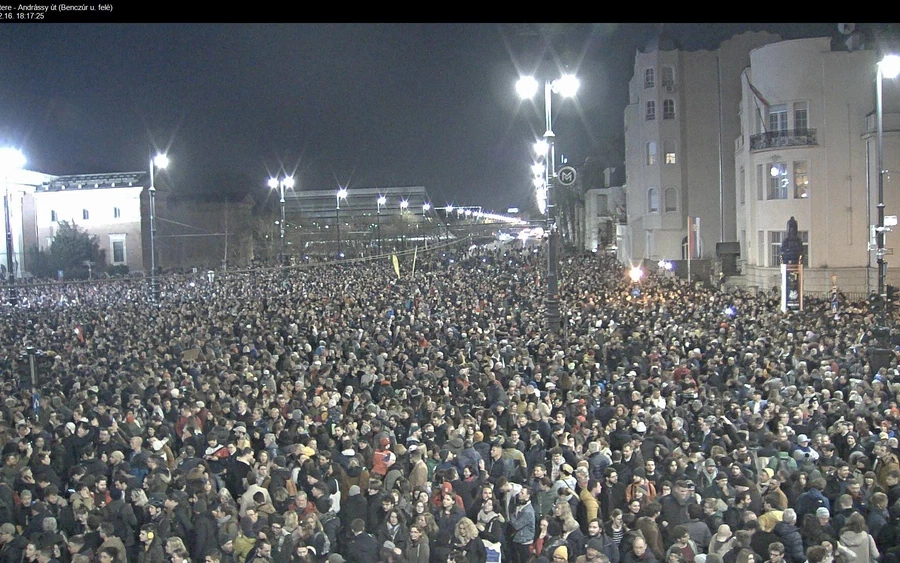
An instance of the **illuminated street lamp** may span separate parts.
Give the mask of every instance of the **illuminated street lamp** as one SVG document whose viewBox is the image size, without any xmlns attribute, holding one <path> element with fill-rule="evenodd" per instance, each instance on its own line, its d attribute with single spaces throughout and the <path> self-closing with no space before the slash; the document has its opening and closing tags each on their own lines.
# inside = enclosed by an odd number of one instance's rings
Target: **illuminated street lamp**
<svg viewBox="0 0 900 563">
<path fill-rule="evenodd" d="M 638 283 L 642 279 L 644 275 L 644 271 L 638 266 L 633 266 L 629 271 L 629 277 L 633 283 Z"/>
<path fill-rule="evenodd" d="M 279 262 L 283 267 L 285 263 L 285 224 L 286 220 L 285 207 L 285 189 L 293 189 L 295 182 L 292 176 L 288 176 L 280 180 L 273 178 L 268 179 L 268 186 L 272 189 L 279 189 L 280 197 L 280 229 L 281 247 L 279 257 Z"/>
<path fill-rule="evenodd" d="M 900 75 L 900 56 L 894 55 L 887 55 L 877 64 L 876 83 L 876 110 L 877 144 L 878 190 L 877 216 L 878 222 L 876 230 L 877 262 L 878 273 L 877 286 L 878 295 L 883 297 L 885 293 L 886 263 L 884 259 L 885 249 L 884 183 L 883 146 L 883 78 L 893 79 Z"/>
<path fill-rule="evenodd" d="M 155 157 L 151 157 L 149 164 L 150 176 L 149 197 L 150 233 L 151 274 L 151 297 L 154 303 L 159 303 L 160 293 L 158 284 L 155 248 L 155 237 L 156 233 L 155 216 L 155 169 L 165 169 L 169 164 L 169 159 L 165 154 L 159 153 Z"/>
<path fill-rule="evenodd" d="M 342 199 L 346 201 L 348 194 L 348 189 L 341 187 L 336 194 L 336 218 L 337 228 L 338 250 L 338 258 L 343 258 L 342 247 L 340 216 L 340 203 Z"/>
<path fill-rule="evenodd" d="M 548 329 L 557 334 L 561 327 L 559 306 L 558 267 L 557 247 L 558 237 L 552 201 L 552 182 L 556 177 L 554 143 L 555 135 L 552 128 L 552 94 L 556 93 L 564 97 L 573 97 L 581 84 L 575 75 L 567 74 L 555 80 L 546 80 L 544 86 L 545 132 L 542 140 L 535 144 L 535 151 L 546 159 L 547 166 L 542 187 L 537 188 L 537 195 L 540 201 L 546 202 L 548 243 L 547 280 L 545 303 Z M 539 83 L 533 76 L 527 76 L 519 79 L 516 84 L 516 90 L 521 99 L 532 99 L 539 91 Z"/>
<path fill-rule="evenodd" d="M 9 191 L 9 175 L 12 171 L 22 169 L 27 161 L 21 150 L 10 148 L 2 148 L 0 152 L 0 170 L 3 174 L 5 187 L 4 196 L 4 205 L 6 237 L 6 260 L 8 291 L 8 299 L 11 305 L 18 304 L 18 297 L 15 285 L 15 278 L 13 234 L 10 212 L 10 208 L 12 203 Z"/>
<path fill-rule="evenodd" d="M 387 204 L 387 198 L 383 195 L 379 195 L 377 199 L 377 220 L 378 242 L 378 249 L 380 254 L 382 247 L 381 220 L 380 220 L 381 208 Z"/>
</svg>

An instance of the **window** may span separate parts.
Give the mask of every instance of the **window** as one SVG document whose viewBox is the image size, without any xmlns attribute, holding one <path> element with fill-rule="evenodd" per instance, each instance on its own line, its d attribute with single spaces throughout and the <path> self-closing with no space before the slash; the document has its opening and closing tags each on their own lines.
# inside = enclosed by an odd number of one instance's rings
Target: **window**
<svg viewBox="0 0 900 563">
<path fill-rule="evenodd" d="M 788 175 L 787 167 L 785 163 L 772 163 L 769 167 L 769 177 L 767 199 L 771 200 L 782 199 L 787 199 Z"/>
<path fill-rule="evenodd" d="M 655 120 L 656 113 L 655 110 L 655 101 L 648 101 L 646 105 L 646 121 L 651 121 Z"/>
<path fill-rule="evenodd" d="M 89 220 L 89 212 L 87 209 L 83 209 L 82 214 L 83 220 Z"/>
<path fill-rule="evenodd" d="M 765 231 L 759 230 L 757 239 L 757 265 L 761 266 L 765 264 Z"/>
<path fill-rule="evenodd" d="M 794 105 L 794 129 L 800 134 L 805 134 L 808 129 L 808 102 L 796 102 Z"/>
<path fill-rule="evenodd" d="M 655 188 L 650 188 L 648 191 L 648 213 L 658 213 L 659 209 L 659 199 L 658 190 Z"/>
<path fill-rule="evenodd" d="M 674 67 L 670 66 L 663 66 L 661 70 L 661 82 L 663 86 L 674 86 L 675 82 L 675 72 Z"/>
<path fill-rule="evenodd" d="M 787 235 L 787 231 L 769 231 L 770 255 L 768 265 L 771 267 L 779 267 L 781 264 L 781 244 Z M 802 242 L 802 262 L 804 266 L 808 266 L 809 259 L 808 236 L 808 231 L 798 231 L 798 235 Z"/>
<path fill-rule="evenodd" d="M 112 264 L 124 264 L 127 262 L 126 257 L 126 235 L 122 234 L 116 234 L 109 237 L 112 256 Z"/>
<path fill-rule="evenodd" d="M 806 161 L 793 162 L 794 182 L 794 193 L 793 197 L 797 199 L 809 197 L 809 182 L 808 165 Z"/>
<path fill-rule="evenodd" d="M 670 165 L 676 164 L 676 158 L 675 141 L 670 139 L 664 141 L 664 160 L 665 164 Z"/>
<path fill-rule="evenodd" d="M 675 104 L 674 100 L 670 99 L 666 99 L 663 103 L 663 119 L 669 120 L 675 118 Z"/>
<path fill-rule="evenodd" d="M 778 267 L 781 263 L 781 257 L 780 253 L 783 236 L 783 231 L 769 231 L 769 242 L 770 246 L 769 261 L 768 263 L 769 267 Z"/>
<path fill-rule="evenodd" d="M 783 104 L 769 107 L 768 119 L 769 117 L 768 131 L 772 133 L 777 132 L 785 132 L 788 128 L 788 113 L 787 106 Z"/>
<path fill-rule="evenodd" d="M 644 76 L 644 88 L 651 88 L 655 86 L 655 72 L 653 68 L 645 69 Z"/>
<path fill-rule="evenodd" d="M 764 165 L 758 163 L 757 168 L 757 200 L 761 202 L 764 198 L 764 184 L 766 176 L 764 169 Z"/>
<path fill-rule="evenodd" d="M 120 218 L 121 218 L 121 209 L 118 207 L 114 207 L 113 210 L 113 218 L 117 219 Z"/>
<path fill-rule="evenodd" d="M 58 216 L 56 211 L 55 210 L 51 210 L 51 222 L 58 222 Z"/>
<path fill-rule="evenodd" d="M 746 180 L 745 175 L 745 170 L 742 166 L 739 171 L 738 187 L 739 197 L 739 203 L 744 206 L 745 203 Z"/>
<path fill-rule="evenodd" d="M 665 211 L 668 212 L 673 212 L 677 211 L 678 207 L 677 196 L 677 190 L 673 187 L 669 187 L 665 189 L 664 195 Z"/>
<path fill-rule="evenodd" d="M 657 164 L 657 145 L 655 141 L 649 141 L 646 146 L 646 161 L 647 165 L 653 165 Z"/>
</svg>

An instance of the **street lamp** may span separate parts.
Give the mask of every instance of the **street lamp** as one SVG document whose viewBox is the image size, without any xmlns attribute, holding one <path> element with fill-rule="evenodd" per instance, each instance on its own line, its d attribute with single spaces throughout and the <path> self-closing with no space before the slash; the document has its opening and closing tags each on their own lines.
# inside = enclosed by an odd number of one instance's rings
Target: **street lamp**
<svg viewBox="0 0 900 563">
<path fill-rule="evenodd" d="M 156 168 L 165 169 L 169 163 L 169 159 L 165 154 L 159 153 L 155 157 L 151 157 L 149 164 L 150 176 L 149 199 L 150 223 L 150 242 L 151 264 L 151 297 L 154 302 L 158 304 L 160 294 L 156 272 L 155 235 L 156 231 L 155 220 L 155 177 L 154 172 Z"/>
<path fill-rule="evenodd" d="M 272 189 L 279 189 L 280 197 L 280 228 L 281 248 L 279 256 L 279 262 L 283 267 L 285 263 L 285 224 L 286 220 L 285 209 L 285 188 L 289 189 L 293 189 L 295 183 L 292 176 L 288 176 L 279 181 L 277 178 L 270 178 L 267 185 Z"/>
<path fill-rule="evenodd" d="M 383 195 L 379 195 L 377 199 L 377 220 L 378 242 L 378 250 L 381 254 L 382 246 L 382 239 L 380 217 L 381 212 L 381 208 L 387 204 L 387 198 Z"/>
<path fill-rule="evenodd" d="M 535 151 L 545 156 L 547 166 L 545 170 L 543 185 L 538 191 L 537 196 L 546 203 L 548 242 L 547 280 L 545 303 L 548 329 L 557 334 L 561 327 L 561 323 L 559 307 L 558 262 L 557 254 L 558 236 L 555 220 L 554 207 L 552 203 L 552 183 L 556 176 L 555 161 L 554 133 L 552 127 L 552 94 L 556 93 L 564 97 L 573 97 L 578 90 L 580 83 L 575 75 L 567 74 L 555 80 L 546 80 L 544 86 L 545 132 L 541 144 L 535 146 Z M 516 84 L 516 89 L 521 99 L 532 99 L 539 91 L 539 82 L 533 77 L 527 76 L 519 79 Z"/>
<path fill-rule="evenodd" d="M 876 83 L 876 110 L 877 144 L 878 190 L 877 216 L 878 224 L 876 230 L 877 259 L 878 275 L 877 285 L 878 295 L 883 297 L 885 293 L 886 263 L 884 259 L 885 250 L 884 191 L 883 140 L 883 106 L 882 102 L 883 90 L 883 78 L 895 79 L 900 73 L 900 56 L 894 55 L 887 55 L 877 64 Z"/>
<path fill-rule="evenodd" d="M 340 216 L 340 201 L 347 198 L 348 192 L 346 188 L 340 188 L 336 194 L 336 218 L 337 228 L 338 250 L 338 258 L 343 258 L 342 247 Z"/>
<path fill-rule="evenodd" d="M 15 286 L 15 273 L 13 255 L 13 233 L 10 214 L 11 200 L 9 189 L 9 172 L 23 168 L 26 161 L 24 154 L 19 149 L 3 148 L 0 152 L 0 170 L 3 174 L 5 187 L 4 196 L 4 204 L 6 239 L 6 261 L 8 288 L 8 299 L 11 305 L 16 305 L 18 301 L 17 290 Z"/>
<path fill-rule="evenodd" d="M 401 210 L 401 219 L 403 223 L 403 249 L 405 250 L 407 246 L 407 226 L 405 212 L 408 210 L 409 204 L 408 200 L 400 200 L 399 206 Z"/>
</svg>

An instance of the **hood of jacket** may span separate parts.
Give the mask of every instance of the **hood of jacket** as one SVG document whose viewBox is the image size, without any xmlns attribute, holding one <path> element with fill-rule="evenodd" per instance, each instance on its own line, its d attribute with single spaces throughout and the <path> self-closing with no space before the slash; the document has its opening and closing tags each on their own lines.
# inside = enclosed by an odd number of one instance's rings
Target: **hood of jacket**
<svg viewBox="0 0 900 563">
<path fill-rule="evenodd" d="M 856 547 L 859 547 L 868 541 L 868 534 L 865 532 L 853 532 L 845 529 L 840 535 L 841 542 L 852 550 Z"/>
</svg>

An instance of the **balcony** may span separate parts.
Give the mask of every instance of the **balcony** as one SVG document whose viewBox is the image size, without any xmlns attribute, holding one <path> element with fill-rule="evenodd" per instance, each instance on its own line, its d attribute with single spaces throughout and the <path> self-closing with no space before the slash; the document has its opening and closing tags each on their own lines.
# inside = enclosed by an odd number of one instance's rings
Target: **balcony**
<svg viewBox="0 0 900 563">
<path fill-rule="evenodd" d="M 754 151 L 790 147 L 814 146 L 817 145 L 817 129 L 802 129 L 773 131 L 750 136 L 750 150 Z"/>
</svg>

